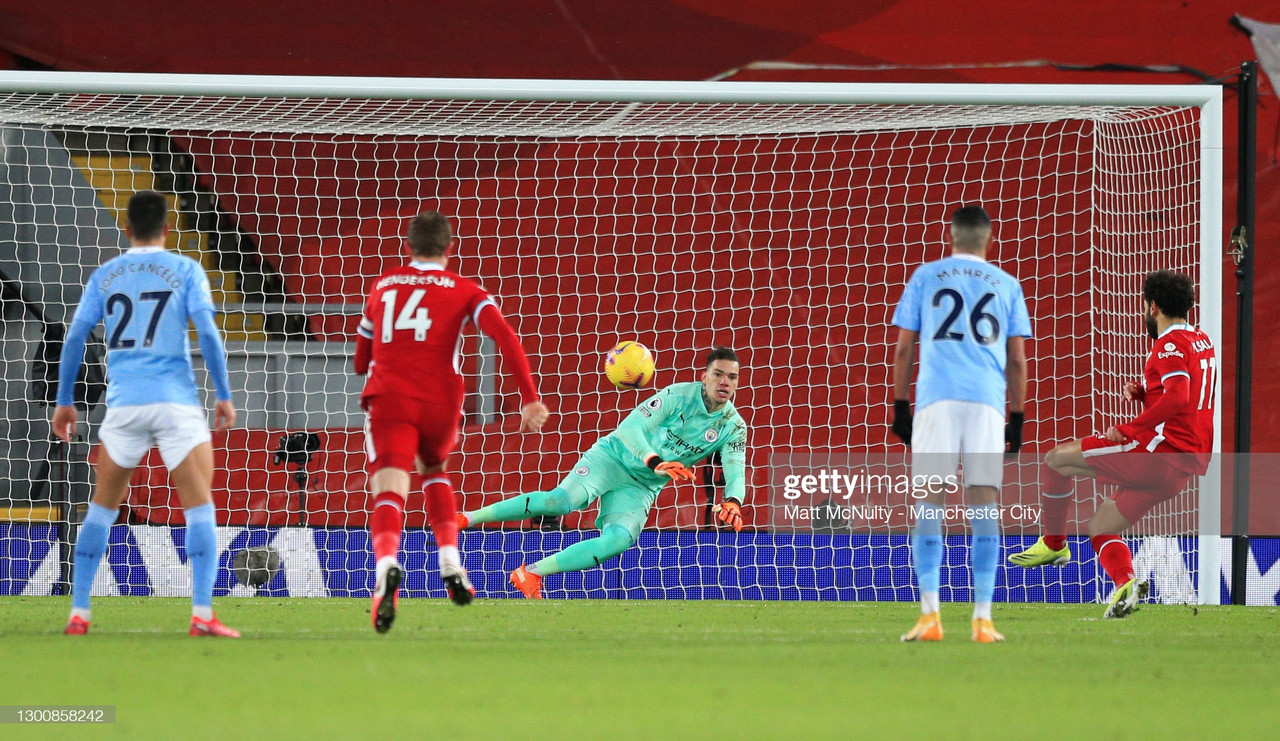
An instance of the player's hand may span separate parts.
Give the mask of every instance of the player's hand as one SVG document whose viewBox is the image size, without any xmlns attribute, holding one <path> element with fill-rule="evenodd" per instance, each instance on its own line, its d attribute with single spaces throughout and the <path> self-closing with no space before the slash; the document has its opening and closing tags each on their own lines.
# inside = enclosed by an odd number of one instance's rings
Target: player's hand
<svg viewBox="0 0 1280 741">
<path fill-rule="evenodd" d="M 546 406 L 539 401 L 535 401 L 523 406 L 521 410 L 522 419 L 520 427 L 520 432 L 538 432 L 549 418 L 549 412 Z"/>
<path fill-rule="evenodd" d="M 65 442 L 69 442 L 74 434 L 78 419 L 77 409 L 72 405 L 64 406 L 60 405 L 56 407 L 51 421 L 52 433 Z"/>
<path fill-rule="evenodd" d="M 1127 440 L 1127 436 L 1117 427 L 1110 427 L 1104 435 L 1105 439 L 1111 442 L 1122 443 Z"/>
<path fill-rule="evenodd" d="M 1022 432 L 1025 419 L 1025 412 L 1011 412 L 1006 423 L 1005 434 L 1005 440 L 1008 444 L 1007 454 L 1012 455 L 1017 454 L 1020 450 L 1023 440 Z"/>
<path fill-rule="evenodd" d="M 217 401 L 215 408 L 215 431 L 222 431 L 230 428 L 234 423 L 236 419 L 236 410 L 232 401 L 229 400 L 225 401 Z"/>
<path fill-rule="evenodd" d="M 1126 400 L 1131 400 L 1140 402 L 1144 400 L 1145 396 L 1145 388 L 1136 383 L 1131 382 L 1124 384 L 1123 391 L 1123 395 Z"/>
<path fill-rule="evenodd" d="M 732 527 L 735 532 L 740 532 L 743 526 L 743 521 L 740 506 L 735 500 L 728 499 L 713 508 L 713 513 L 717 514 L 717 519 L 724 525 Z"/>
<path fill-rule="evenodd" d="M 900 399 L 894 401 L 894 416 L 891 427 L 893 433 L 901 439 L 906 445 L 910 446 L 913 426 L 913 418 L 909 401 Z"/>
<path fill-rule="evenodd" d="M 692 470 L 683 464 L 675 461 L 663 461 L 655 454 L 650 454 L 645 460 L 646 465 L 652 470 L 661 475 L 665 475 L 678 482 L 682 480 L 691 482 L 695 481 L 695 476 Z"/>
</svg>

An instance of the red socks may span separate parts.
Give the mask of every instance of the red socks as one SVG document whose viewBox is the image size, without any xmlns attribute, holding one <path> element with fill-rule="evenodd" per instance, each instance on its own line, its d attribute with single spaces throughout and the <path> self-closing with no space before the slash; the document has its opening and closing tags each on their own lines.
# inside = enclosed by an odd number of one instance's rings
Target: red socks
<svg viewBox="0 0 1280 741">
<path fill-rule="evenodd" d="M 375 560 L 388 556 L 396 557 L 399 549 L 404 519 L 404 498 L 393 492 L 383 492 L 376 495 L 369 523 Z"/>
<path fill-rule="evenodd" d="M 427 480 L 424 485 L 425 501 L 429 523 L 435 536 L 437 546 L 457 546 L 458 538 L 457 509 L 457 499 L 448 478 L 438 475 Z"/>
<path fill-rule="evenodd" d="M 393 492 L 383 492 L 376 495 L 369 523 L 375 560 L 388 556 L 397 556 L 399 550 L 404 521 L 404 498 Z M 442 476 L 437 476 L 427 480 L 424 487 L 425 501 L 429 523 L 434 533 L 438 546 L 456 546 L 458 541 L 457 508 L 456 496 L 448 479 Z"/>
<path fill-rule="evenodd" d="M 1060 550 L 1066 545 L 1067 519 L 1067 511 L 1073 500 L 1073 487 L 1070 479 L 1055 471 L 1046 464 L 1042 466 L 1041 474 L 1043 489 L 1041 498 L 1044 539 L 1045 545 L 1054 550 Z"/>
<path fill-rule="evenodd" d="M 1134 576 L 1132 554 L 1127 544 L 1116 534 L 1103 534 L 1093 537 L 1091 541 L 1099 562 L 1108 575 L 1117 586 L 1121 586 L 1131 580 Z"/>
</svg>

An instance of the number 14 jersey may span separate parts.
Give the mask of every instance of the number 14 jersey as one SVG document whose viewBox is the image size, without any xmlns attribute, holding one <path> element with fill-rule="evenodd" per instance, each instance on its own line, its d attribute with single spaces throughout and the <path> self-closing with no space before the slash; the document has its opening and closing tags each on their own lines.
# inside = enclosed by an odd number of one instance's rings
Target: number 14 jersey
<svg viewBox="0 0 1280 741">
<path fill-rule="evenodd" d="M 464 391 L 460 370 L 462 332 L 468 322 L 478 323 L 481 309 L 494 303 L 491 297 L 473 281 L 446 270 L 433 262 L 416 262 L 389 270 L 375 280 L 358 327 L 359 334 L 372 342 L 371 361 L 362 398 L 393 396 L 461 403 Z"/>
</svg>

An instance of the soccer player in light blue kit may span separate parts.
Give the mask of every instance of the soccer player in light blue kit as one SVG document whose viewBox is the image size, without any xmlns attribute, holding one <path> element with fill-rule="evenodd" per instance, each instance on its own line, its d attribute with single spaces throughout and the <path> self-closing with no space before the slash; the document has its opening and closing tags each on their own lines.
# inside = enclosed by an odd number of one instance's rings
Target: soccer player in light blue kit
<svg viewBox="0 0 1280 741">
<path fill-rule="evenodd" d="M 951 256 L 919 267 L 911 277 L 892 320 L 899 329 L 894 361 L 894 433 L 912 447 L 912 481 L 944 481 L 963 462 L 967 511 L 972 531 L 971 558 L 975 587 L 972 641 L 986 643 L 1004 640 L 992 625 L 991 610 L 1000 547 L 999 498 L 1006 441 L 1012 454 L 1021 447 L 1026 381 L 1025 338 L 1032 334 L 1023 291 L 1014 277 L 984 259 L 992 237 L 991 219 L 983 208 L 969 205 L 954 212 L 950 226 Z M 939 601 L 944 486 L 930 486 L 914 494 L 916 522 L 911 537 L 912 557 L 921 592 L 921 618 L 902 641 L 934 641 L 943 639 Z M 914 426 L 909 399 L 910 378 L 917 341 L 921 349 Z M 1007 394 L 1009 418 L 1004 420 Z"/>
<path fill-rule="evenodd" d="M 529 599 L 541 599 L 541 580 L 546 575 L 595 567 L 627 550 L 639 536 L 658 493 L 668 481 L 694 481 L 694 475 L 688 466 L 720 450 L 725 480 L 724 500 L 715 508 L 719 521 L 740 531 L 743 525 L 740 506 L 744 499 L 747 426 L 731 402 L 739 381 L 740 363 L 732 348 L 716 347 L 708 354 L 702 381 L 671 384 L 633 410 L 614 431 L 596 442 L 554 490 L 521 495 L 457 516 L 460 528 L 496 521 L 518 521 L 537 516 L 557 516 L 583 509 L 599 498 L 598 537 L 581 541 L 560 552 L 514 570 L 509 581 Z"/>
<path fill-rule="evenodd" d="M 187 527 L 185 547 L 192 570 L 192 618 L 188 632 L 194 636 L 240 637 L 216 619 L 212 607 L 212 591 L 219 563 L 212 492 L 213 456 L 208 421 L 198 399 L 188 333 L 189 321 L 195 324 L 204 361 L 216 388 L 216 429 L 227 429 L 235 420 L 223 343 L 214 319 L 215 310 L 207 277 L 198 262 L 165 250 L 168 205 L 163 195 L 145 190 L 132 195 L 127 208 L 127 231 L 133 247 L 98 268 L 89 278 L 67 334 L 60 361 L 57 403 L 52 420 L 53 433 L 69 442 L 78 421 L 72 394 L 89 334 L 103 320 L 107 339 L 107 411 L 99 432 L 102 449 L 98 458 L 96 489 L 76 543 L 72 581 L 72 608 L 65 634 L 86 634 L 89 628 L 91 587 L 121 503 L 126 499 L 133 471 L 152 446 L 157 446 L 182 504 Z"/>
</svg>

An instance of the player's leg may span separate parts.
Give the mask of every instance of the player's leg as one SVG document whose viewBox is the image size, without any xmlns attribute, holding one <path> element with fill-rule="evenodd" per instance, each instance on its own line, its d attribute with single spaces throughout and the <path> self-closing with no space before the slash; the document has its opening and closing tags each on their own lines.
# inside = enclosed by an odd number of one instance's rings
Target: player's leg
<svg viewBox="0 0 1280 741">
<path fill-rule="evenodd" d="M 972 617 L 972 639 L 976 642 L 989 643 L 1003 641 L 1004 637 L 994 628 L 992 620 L 992 605 L 1001 545 L 999 494 L 1003 479 L 1004 445 L 1004 414 L 994 408 L 983 404 L 963 403 L 962 448 L 966 487 L 967 510 L 971 531 L 970 558 L 974 581 L 974 609 Z"/>
<path fill-rule="evenodd" d="M 943 554 L 942 529 L 944 514 L 945 485 L 935 483 L 914 493 L 911 508 L 915 521 L 911 533 L 911 557 L 920 590 L 921 616 L 913 628 L 900 638 L 904 641 L 935 641 L 943 638 L 940 616 L 940 570 Z M 912 438 L 912 481 L 942 481 L 948 476 L 954 476 L 959 462 L 960 430 L 952 413 L 953 402 L 941 401 L 930 405 L 917 413 Z"/>
<path fill-rule="evenodd" d="M 419 445 L 419 435 L 414 412 L 408 400 L 398 400 L 392 405 L 376 397 L 366 401 L 365 444 L 373 503 L 369 519 L 370 536 L 375 560 L 375 583 L 371 598 L 371 619 L 376 632 L 383 633 L 389 631 L 396 616 L 399 588 L 403 580 L 403 568 L 398 559 L 404 521 L 404 509 L 410 485 L 410 467 L 414 465 Z"/>
<path fill-rule="evenodd" d="M 1114 498 L 1100 506 L 1090 519 L 1088 526 L 1089 535 L 1100 565 L 1116 585 L 1104 618 L 1123 618 L 1134 610 L 1145 596 L 1149 585 L 1145 579 L 1135 579 L 1131 550 L 1120 535 L 1158 503 L 1176 496 L 1188 481 L 1189 475 L 1178 468 L 1168 465 L 1163 456 L 1147 452 L 1148 446 L 1140 441 L 1133 441 L 1120 445 L 1092 438 L 1085 441 L 1084 451 L 1100 482 L 1119 486 Z"/>
<path fill-rule="evenodd" d="M 502 522 L 521 521 L 537 516 L 562 516 L 584 508 L 607 490 L 608 481 L 603 488 L 598 482 L 608 478 L 608 473 L 613 467 L 604 455 L 590 449 L 556 487 L 551 490 L 522 494 L 476 510 L 463 513 L 458 519 L 460 526 L 467 527 L 490 522 Z"/>
<path fill-rule="evenodd" d="M 511 579 L 513 584 L 528 597 L 535 598 L 540 597 L 542 577 L 552 574 L 593 568 L 625 551 L 635 543 L 647 519 L 653 500 L 653 494 L 633 486 L 607 492 L 600 499 L 600 513 L 595 524 L 600 533 L 598 537 L 583 540 L 563 550 L 513 572 Z"/>
<path fill-rule="evenodd" d="M 460 607 L 469 604 L 474 597 L 475 591 L 467 573 L 461 563 L 458 541 L 458 521 L 457 498 L 449 478 L 444 472 L 444 462 L 429 466 L 420 459 L 418 463 L 418 471 L 424 478 L 424 491 L 428 520 L 436 540 L 441 577 L 451 600 Z"/>
<path fill-rule="evenodd" d="M 92 584 L 107 546 L 110 529 L 118 517 L 120 504 L 127 498 L 130 480 L 134 469 L 150 447 L 151 439 L 145 434 L 138 435 L 128 429 L 129 414 L 120 415 L 117 410 L 109 409 L 100 431 L 101 444 L 98 454 L 95 491 L 79 531 L 75 546 L 72 574 L 72 607 L 65 633 L 70 634 L 82 634 L 87 633 L 91 617 L 90 596 Z"/>
<path fill-rule="evenodd" d="M 184 511 L 186 526 L 186 550 L 192 573 L 192 617 L 188 632 L 193 636 L 240 637 L 238 632 L 223 625 L 213 611 L 212 596 L 219 563 L 216 527 L 216 513 L 211 494 L 214 464 L 210 432 L 204 410 L 194 406 L 171 404 L 156 404 L 151 411 L 151 421 L 157 446 Z"/>
<path fill-rule="evenodd" d="M 1094 477 L 1096 473 L 1082 454 L 1083 439 L 1058 445 L 1048 453 L 1041 469 L 1042 488 L 1040 501 L 1042 510 L 1042 536 L 1035 544 L 1023 551 L 1010 555 L 1008 559 L 1011 564 L 1026 567 L 1033 567 L 1051 564 L 1062 565 L 1070 562 L 1071 552 L 1067 544 L 1067 513 L 1073 501 L 1074 488 L 1071 480 L 1072 476 Z"/>
</svg>

